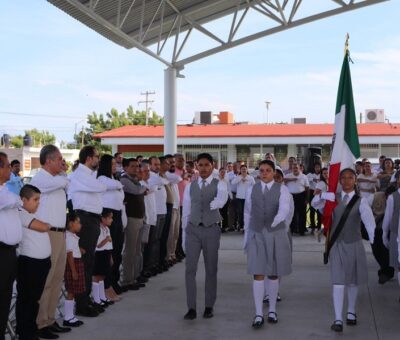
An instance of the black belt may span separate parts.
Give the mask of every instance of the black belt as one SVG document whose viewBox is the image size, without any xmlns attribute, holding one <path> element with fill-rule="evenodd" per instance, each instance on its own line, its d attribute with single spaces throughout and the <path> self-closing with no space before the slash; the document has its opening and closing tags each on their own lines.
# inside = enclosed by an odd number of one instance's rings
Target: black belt
<svg viewBox="0 0 400 340">
<path fill-rule="evenodd" d="M 14 245 L 10 245 L 2 242 L 0 242 L 0 248 L 5 249 L 16 249 L 18 246 L 18 244 Z"/>
<path fill-rule="evenodd" d="M 77 209 L 78 210 L 74 210 L 78 213 L 89 216 L 99 218 L 102 216 L 99 214 L 94 213 L 83 210 Z"/>
<path fill-rule="evenodd" d="M 63 232 L 65 232 L 65 228 L 62 228 L 52 227 L 51 226 L 50 231 L 59 232 L 65 233 Z"/>
</svg>

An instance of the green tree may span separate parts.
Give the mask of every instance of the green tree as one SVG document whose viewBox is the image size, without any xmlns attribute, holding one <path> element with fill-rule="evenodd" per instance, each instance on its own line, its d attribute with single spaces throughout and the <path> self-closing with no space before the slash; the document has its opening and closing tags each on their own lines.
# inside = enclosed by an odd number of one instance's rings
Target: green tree
<svg viewBox="0 0 400 340">
<path fill-rule="evenodd" d="M 115 109 L 113 108 L 105 114 L 93 112 L 87 116 L 87 121 L 88 127 L 82 129 L 79 133 L 74 136 L 75 141 L 78 146 L 85 145 L 93 145 L 103 152 L 111 152 L 111 146 L 101 145 L 100 141 L 93 138 L 93 136 L 99 133 L 124 126 L 129 125 L 145 125 L 146 117 L 146 112 L 144 111 L 134 110 L 132 106 L 129 106 L 124 112 L 120 113 Z M 149 125 L 163 125 L 163 118 L 159 116 L 153 111 L 148 120 Z"/>
<path fill-rule="evenodd" d="M 29 135 L 32 139 L 33 146 L 36 147 L 41 147 L 48 144 L 54 144 L 56 141 L 56 137 L 48 131 L 44 130 L 40 131 L 36 129 L 33 129 L 29 130 L 25 130 L 25 135 Z M 20 135 L 16 135 L 18 136 L 13 136 L 11 139 L 11 145 L 15 147 L 16 148 L 21 148 L 23 145 L 23 140 L 24 136 Z"/>
</svg>

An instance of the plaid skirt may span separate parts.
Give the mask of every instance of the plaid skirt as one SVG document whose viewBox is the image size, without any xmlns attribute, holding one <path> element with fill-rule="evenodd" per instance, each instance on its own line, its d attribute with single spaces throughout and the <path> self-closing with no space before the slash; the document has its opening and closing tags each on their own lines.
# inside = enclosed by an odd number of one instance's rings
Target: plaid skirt
<svg viewBox="0 0 400 340">
<path fill-rule="evenodd" d="M 83 262 L 81 258 L 74 258 L 75 267 L 78 275 L 78 279 L 77 280 L 73 280 L 72 273 L 71 269 L 67 261 L 66 265 L 65 274 L 64 273 L 65 287 L 66 291 L 75 295 L 84 293 L 86 291 L 85 282 L 84 266 Z"/>
</svg>

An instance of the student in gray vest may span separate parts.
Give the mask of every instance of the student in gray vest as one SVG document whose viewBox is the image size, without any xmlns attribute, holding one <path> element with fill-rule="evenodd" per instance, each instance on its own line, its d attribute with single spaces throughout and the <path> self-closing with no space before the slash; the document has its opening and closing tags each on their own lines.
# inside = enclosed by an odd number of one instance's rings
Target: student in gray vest
<svg viewBox="0 0 400 340">
<path fill-rule="evenodd" d="M 213 176 L 213 159 L 211 155 L 206 153 L 198 154 L 197 161 L 197 165 L 199 173 L 198 179 L 188 184 L 185 188 L 183 199 L 182 218 L 183 240 L 184 250 L 186 254 L 186 269 L 185 273 L 186 289 L 188 311 L 184 317 L 187 320 L 192 320 L 197 317 L 196 308 L 196 275 L 198 262 L 201 250 L 203 253 L 206 276 L 205 279 L 205 309 L 203 315 L 204 319 L 213 317 L 213 309 L 216 299 L 217 283 L 218 252 L 220 241 L 220 235 L 221 231 L 218 223 L 222 220 L 219 211 L 225 204 L 228 198 L 227 187 L 225 181 L 220 181 Z"/>
<path fill-rule="evenodd" d="M 398 281 L 400 286 L 400 255 L 398 242 L 399 230 L 400 204 L 400 171 L 398 171 L 395 176 L 397 183 L 398 189 L 392 194 L 388 197 L 385 212 L 384 219 L 382 224 L 383 236 L 382 236 L 384 245 L 389 249 L 389 265 L 394 268 L 398 270 Z"/>
<path fill-rule="evenodd" d="M 342 314 L 345 286 L 347 287 L 348 307 L 346 320 L 346 324 L 351 326 L 357 324 L 356 307 L 356 303 L 359 285 L 366 284 L 368 279 L 367 263 L 365 250 L 363 245 L 361 233 L 361 221 L 363 222 L 368 233 L 369 239 L 372 245 L 374 241 L 375 220 L 367 199 L 356 196 L 357 199 L 352 207 L 340 233 L 330 250 L 329 257 L 332 285 L 333 283 L 333 299 L 335 314 L 335 320 L 331 327 L 332 331 L 343 332 L 343 319 Z M 334 235 L 335 231 L 338 227 L 341 217 L 345 211 L 348 203 L 352 200 L 355 195 L 356 174 L 354 170 L 349 168 L 344 168 L 340 173 L 340 183 L 343 190 L 336 194 L 330 192 L 322 193 L 313 200 L 314 207 L 326 200 L 332 201 L 336 200 L 337 204 L 333 212 L 330 236 Z"/>
<path fill-rule="evenodd" d="M 279 277 L 290 274 L 292 270 L 291 263 L 291 249 L 287 229 L 286 220 L 290 212 L 290 204 L 291 196 L 286 186 L 280 184 L 274 181 L 275 169 L 275 163 L 270 160 L 264 160 L 260 162 L 259 171 L 260 181 L 247 191 L 244 216 L 245 226 L 245 235 L 244 248 L 247 254 L 248 260 L 247 270 L 248 274 L 253 275 L 253 295 L 256 312 L 252 325 L 255 328 L 260 328 L 264 323 L 263 311 L 264 281 L 267 275 L 269 282 L 269 305 L 268 322 L 277 324 L 276 304 L 279 288 Z"/>
</svg>

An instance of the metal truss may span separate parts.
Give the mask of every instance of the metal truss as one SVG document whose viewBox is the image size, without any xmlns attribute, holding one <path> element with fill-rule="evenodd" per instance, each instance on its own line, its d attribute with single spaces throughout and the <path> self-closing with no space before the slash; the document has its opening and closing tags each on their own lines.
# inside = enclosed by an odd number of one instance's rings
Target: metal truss
<svg viewBox="0 0 400 340">
<path fill-rule="evenodd" d="M 390 0 L 318 0 L 319 6 L 323 1 L 327 9 L 322 11 L 316 9 L 316 13 L 305 16 L 300 14 L 306 5 L 308 14 L 316 0 L 311 1 L 303 0 L 156 0 L 47 0 L 53 4 L 109 39 L 127 48 L 137 48 L 167 65 L 181 70 L 185 65 L 214 54 L 257 39 L 308 23 L 342 13 Z M 268 28 L 247 35 L 239 34 L 241 29 L 247 21 L 251 20 L 250 12 L 256 12 L 264 16 Z M 183 53 L 195 31 L 199 32 L 211 43 L 204 50 L 182 58 Z M 205 26 L 212 21 L 230 17 L 229 33 L 224 35 L 214 33 Z"/>
</svg>

